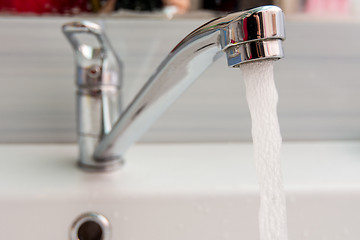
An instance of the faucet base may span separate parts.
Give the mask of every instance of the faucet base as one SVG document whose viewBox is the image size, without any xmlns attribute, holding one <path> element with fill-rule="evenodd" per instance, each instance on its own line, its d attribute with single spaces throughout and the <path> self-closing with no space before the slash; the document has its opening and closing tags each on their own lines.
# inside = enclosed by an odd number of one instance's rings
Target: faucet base
<svg viewBox="0 0 360 240">
<path fill-rule="evenodd" d="M 105 162 L 100 162 L 96 164 L 88 164 L 81 161 L 77 161 L 79 162 L 77 164 L 80 169 L 89 172 L 107 172 L 114 171 L 119 169 L 123 166 L 125 161 L 124 160 L 122 157 L 120 157 L 116 159 L 112 159 L 111 161 Z"/>
<path fill-rule="evenodd" d="M 96 159 L 93 154 L 98 143 L 98 137 L 87 135 L 83 135 L 79 134 L 78 138 L 79 146 L 80 146 L 79 151 L 79 156 L 77 165 L 83 170 L 90 172 L 98 172 L 113 171 L 118 169 L 124 164 L 124 160 L 121 154 L 113 155 L 106 158 Z"/>
</svg>

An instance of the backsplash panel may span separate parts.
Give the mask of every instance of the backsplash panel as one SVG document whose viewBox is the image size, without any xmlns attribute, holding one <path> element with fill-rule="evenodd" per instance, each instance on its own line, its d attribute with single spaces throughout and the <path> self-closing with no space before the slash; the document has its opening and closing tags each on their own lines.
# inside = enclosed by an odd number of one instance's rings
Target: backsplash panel
<svg viewBox="0 0 360 240">
<path fill-rule="evenodd" d="M 275 77 L 279 93 L 279 118 L 284 140 L 360 140 L 360 83 L 359 79 L 360 67 L 360 47 L 357 42 L 360 37 L 360 23 L 301 22 L 287 21 L 287 39 L 284 43 L 285 58 L 275 63 Z M 0 143 L 19 142 L 76 142 L 75 117 L 75 109 L 74 62 L 72 49 L 60 30 L 62 23 L 78 19 L 62 18 L 16 18 L 2 17 L 0 21 L 0 82 Z M 245 98 L 244 84 L 239 69 L 228 68 L 225 58 L 222 58 L 203 74 L 161 118 L 141 140 L 147 142 L 191 142 L 250 141 L 250 117 Z M 93 20 L 103 24 L 114 47 L 124 61 L 125 68 L 124 100 L 127 104 L 167 54 L 183 37 L 206 21 L 206 19 L 180 19 L 169 21 L 157 19 L 113 19 L 103 20 L 98 18 Z"/>
</svg>

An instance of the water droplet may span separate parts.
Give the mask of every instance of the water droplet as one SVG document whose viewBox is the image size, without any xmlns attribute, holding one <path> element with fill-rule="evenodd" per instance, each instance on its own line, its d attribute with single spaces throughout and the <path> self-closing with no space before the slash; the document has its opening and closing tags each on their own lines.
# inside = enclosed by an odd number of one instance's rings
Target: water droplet
<svg viewBox="0 0 360 240">
<path fill-rule="evenodd" d="M 129 221 L 129 217 L 125 215 L 122 217 L 122 218 L 124 222 L 128 222 Z"/>
<path fill-rule="evenodd" d="M 113 215 L 116 219 L 117 217 L 118 219 L 119 213 L 118 211 L 114 211 Z"/>
</svg>

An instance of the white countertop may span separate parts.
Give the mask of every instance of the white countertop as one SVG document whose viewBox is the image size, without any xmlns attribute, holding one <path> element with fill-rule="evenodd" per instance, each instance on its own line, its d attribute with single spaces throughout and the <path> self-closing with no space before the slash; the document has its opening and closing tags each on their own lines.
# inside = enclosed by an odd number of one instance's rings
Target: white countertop
<svg viewBox="0 0 360 240">
<path fill-rule="evenodd" d="M 126 155 L 126 164 L 119 171 L 107 173 L 90 173 L 79 170 L 76 166 L 77 146 L 73 144 L 45 145 L 10 144 L 0 145 L 0 152 L 2 156 L 0 163 L 0 198 L 12 197 L 16 196 L 40 198 L 45 197 L 54 197 L 58 198 L 70 192 L 70 197 L 105 195 L 117 196 L 151 194 L 171 194 L 180 195 L 193 194 L 197 195 L 210 194 L 229 194 L 249 192 L 257 194 L 258 189 L 252 154 L 252 145 L 247 143 L 192 144 L 142 144 L 133 146 Z M 360 190 L 360 142 L 294 142 L 283 144 L 282 154 L 284 181 L 287 192 L 337 191 Z"/>
<path fill-rule="evenodd" d="M 214 240 L 223 239 L 258 239 L 258 220 L 259 194 L 253 161 L 251 144 L 143 144 L 133 146 L 126 156 L 126 164 L 120 171 L 98 174 L 84 172 L 76 167 L 77 145 L 1 145 L 0 178 L 0 239 L 47 239 L 60 240 L 67 239 L 71 223 L 81 214 L 87 212 L 99 212 L 108 218 L 111 223 L 113 239 L 130 239 L 134 240 L 149 239 L 165 240 L 200 239 Z M 307 142 L 289 143 L 283 144 L 282 155 L 288 214 L 289 240 L 317 240 L 321 239 L 342 240 L 357 240 L 360 233 L 358 225 L 360 220 L 359 208 L 360 194 L 360 142 Z"/>
</svg>

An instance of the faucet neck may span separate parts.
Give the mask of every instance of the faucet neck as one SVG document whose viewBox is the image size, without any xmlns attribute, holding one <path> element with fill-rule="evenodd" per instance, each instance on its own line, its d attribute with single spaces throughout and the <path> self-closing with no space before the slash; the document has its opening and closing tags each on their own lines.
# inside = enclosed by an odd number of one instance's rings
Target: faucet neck
<svg viewBox="0 0 360 240">
<path fill-rule="evenodd" d="M 199 27 L 183 39 L 169 54 L 150 78 L 115 124 L 112 131 L 102 139 L 95 151 L 94 155 L 96 159 L 108 158 L 117 154 L 123 155 L 127 149 L 143 135 L 146 131 L 177 98 L 209 67 L 226 52 L 229 66 L 237 67 L 241 64 L 248 62 L 267 59 L 278 59 L 283 57 L 281 41 L 285 38 L 282 10 L 277 7 L 271 6 L 266 6 L 243 12 L 234 13 L 224 17 L 215 19 Z"/>
</svg>

